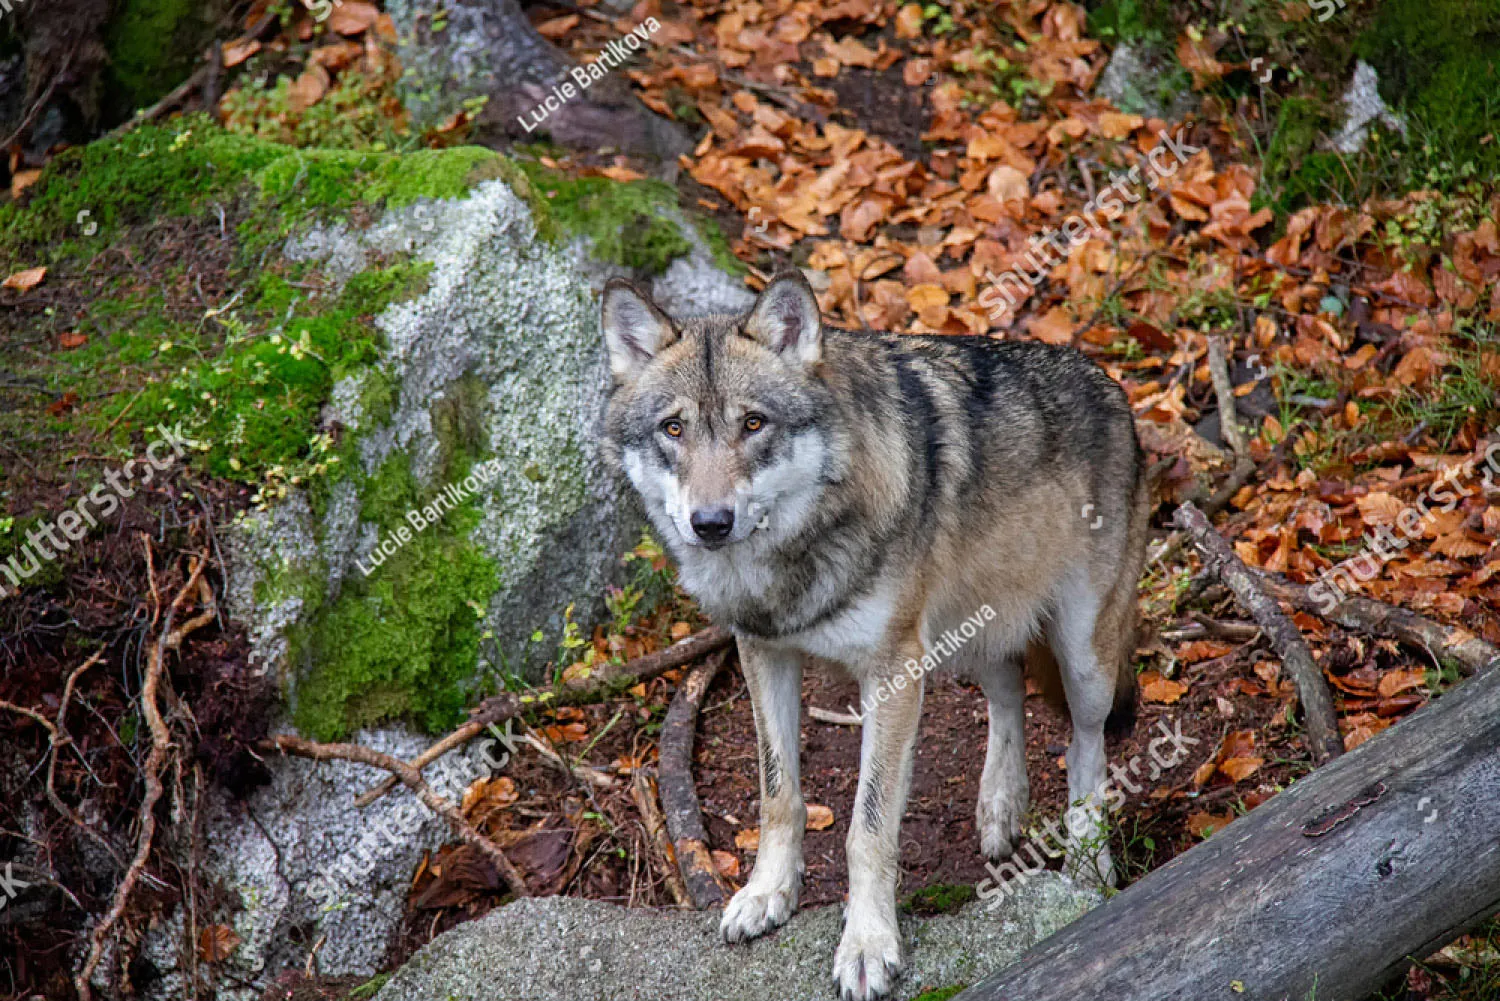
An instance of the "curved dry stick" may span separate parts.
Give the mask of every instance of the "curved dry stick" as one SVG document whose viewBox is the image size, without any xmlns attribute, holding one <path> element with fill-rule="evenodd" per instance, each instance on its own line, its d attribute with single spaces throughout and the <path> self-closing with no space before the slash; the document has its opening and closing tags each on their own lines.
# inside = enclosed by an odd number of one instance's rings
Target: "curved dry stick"
<svg viewBox="0 0 1500 1001">
<path fill-rule="evenodd" d="M 508 692 L 486 699 L 473 712 L 473 718 L 419 754 L 411 763 L 419 772 L 434 761 L 478 736 L 489 726 L 518 716 L 529 707 L 567 705 L 598 700 L 620 690 L 651 679 L 671 669 L 685 665 L 703 656 L 729 646 L 734 641 L 731 633 L 719 627 L 709 627 L 666 648 L 619 665 L 601 665 L 584 678 L 560 683 L 551 688 L 529 693 Z M 399 780 L 393 776 L 356 797 L 355 804 L 363 809 L 395 788 Z"/>
<path fill-rule="evenodd" d="M 1260 571 L 1261 583 L 1270 594 L 1304 611 L 1321 617 L 1347 629 L 1390 637 L 1423 649 L 1437 661 L 1446 656 L 1457 662 L 1462 673 L 1468 676 L 1493 667 L 1500 667 L 1500 649 L 1462 629 L 1449 627 L 1404 608 L 1357 595 L 1346 596 L 1331 608 L 1310 593 L 1309 588 Z"/>
<path fill-rule="evenodd" d="M 694 904 L 681 875 L 675 857 L 675 851 L 668 833 L 666 823 L 657 804 L 657 794 L 652 780 L 645 769 L 636 769 L 632 776 L 631 794 L 646 830 L 650 852 L 675 902 L 682 908 L 692 908 Z"/>
<path fill-rule="evenodd" d="M 1259 577 L 1253 575 L 1197 507 L 1189 501 L 1178 508 L 1173 520 L 1192 540 L 1203 555 L 1205 566 L 1233 592 L 1240 605 L 1250 613 L 1281 657 L 1296 683 L 1308 733 L 1310 750 L 1315 763 L 1320 765 L 1340 755 L 1344 749 L 1330 692 L 1322 673 L 1296 626 L 1282 612 L 1276 600 L 1262 588 Z"/>
<path fill-rule="evenodd" d="M 345 760 L 387 770 L 410 789 L 435 814 L 446 820 L 457 836 L 477 849 L 489 859 L 516 896 L 531 896 L 530 891 L 519 871 L 498 846 L 468 823 L 456 807 L 431 789 L 416 767 L 398 758 L 361 745 L 339 743 L 323 744 L 285 733 L 262 742 L 260 746 L 316 760 Z"/>
<path fill-rule="evenodd" d="M 668 833 L 675 850 L 677 863 L 695 908 L 700 910 L 722 905 L 732 892 L 715 866 L 708 847 L 692 772 L 692 758 L 697 717 L 705 694 L 723 665 L 727 655 L 719 654 L 693 669 L 675 695 L 662 728 L 659 744 L 658 785 Z"/>
</svg>

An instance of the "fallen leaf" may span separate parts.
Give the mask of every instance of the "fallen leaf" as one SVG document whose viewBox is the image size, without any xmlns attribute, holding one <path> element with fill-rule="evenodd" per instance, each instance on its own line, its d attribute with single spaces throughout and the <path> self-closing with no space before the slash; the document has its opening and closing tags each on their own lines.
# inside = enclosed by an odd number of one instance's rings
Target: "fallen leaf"
<svg viewBox="0 0 1500 1001">
<path fill-rule="evenodd" d="M 1142 673 L 1139 680 L 1142 699 L 1146 701 L 1167 704 L 1176 703 L 1190 688 L 1186 685 L 1164 677 L 1157 671 L 1147 671 Z"/>
<path fill-rule="evenodd" d="M 1218 766 L 1220 771 L 1236 783 L 1255 773 L 1263 763 L 1263 759 L 1258 757 L 1233 757 L 1223 762 Z"/>
<path fill-rule="evenodd" d="M 919 4 L 911 3 L 902 7 L 895 18 L 895 27 L 896 37 L 900 39 L 915 39 L 921 37 L 921 28 L 923 20 L 922 9 Z"/>
<path fill-rule="evenodd" d="M 44 265 L 19 271 L 11 274 L 1 283 L 0 287 L 11 288 L 20 291 L 26 291 L 34 287 L 41 282 L 48 270 Z"/>
<path fill-rule="evenodd" d="M 238 65 L 262 49 L 262 43 L 254 38 L 242 38 L 222 45 L 222 52 L 223 67 L 227 69 Z"/>
<path fill-rule="evenodd" d="M 826 829 L 834 823 L 834 813 L 829 807 L 819 804 L 810 803 L 806 805 L 807 815 L 806 829 L 817 831 Z"/>
<path fill-rule="evenodd" d="M 59 417 L 73 409 L 80 397 L 74 392 L 69 391 L 46 407 L 47 412 L 54 417 Z"/>
<path fill-rule="evenodd" d="M 1409 669 L 1398 669 L 1387 672 L 1381 678 L 1378 685 L 1379 694 L 1386 699 L 1408 690 L 1426 688 L 1426 671 L 1421 668 L 1411 668 Z"/>
<path fill-rule="evenodd" d="M 358 35 L 374 25 L 380 13 L 374 5 L 363 0 L 343 0 L 337 4 L 328 20 L 329 29 L 341 35 Z"/>
<path fill-rule="evenodd" d="M 76 331 L 63 332 L 59 337 L 59 346 L 65 350 L 71 350 L 82 346 L 88 342 L 88 335 L 80 333 Z"/>
<path fill-rule="evenodd" d="M 550 40 L 555 42 L 564 37 L 574 27 L 579 23 L 580 17 L 576 14 L 566 14 L 568 15 L 552 18 L 544 21 L 536 26 L 537 32 Z"/>
<path fill-rule="evenodd" d="M 27 188 L 33 184 L 41 175 L 41 169 L 18 170 L 12 175 L 11 192 L 11 198 L 16 198 Z"/>
<path fill-rule="evenodd" d="M 1206 838 L 1228 826 L 1235 819 L 1232 814 L 1215 815 L 1204 812 L 1199 812 L 1191 815 L 1187 821 L 1187 827 L 1194 836 L 1201 838 Z"/>
<path fill-rule="evenodd" d="M 712 850 L 711 855 L 715 867 L 722 876 L 731 879 L 737 878 L 740 872 L 740 860 L 735 854 L 721 850 Z"/>
<path fill-rule="evenodd" d="M 217 963 L 226 960 L 243 941 L 231 927 L 224 925 L 212 925 L 206 927 L 200 932 L 198 942 L 198 953 L 200 960 L 206 963 Z"/>
<path fill-rule="evenodd" d="M 734 840 L 735 846 L 742 851 L 758 851 L 760 832 L 758 827 L 741 829 L 735 833 Z"/>
</svg>

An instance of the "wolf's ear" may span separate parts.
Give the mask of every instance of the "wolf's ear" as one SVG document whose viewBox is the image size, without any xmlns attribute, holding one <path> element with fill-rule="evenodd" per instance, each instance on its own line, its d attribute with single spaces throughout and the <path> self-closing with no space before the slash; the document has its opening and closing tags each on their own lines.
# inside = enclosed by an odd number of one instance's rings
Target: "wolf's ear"
<svg viewBox="0 0 1500 1001">
<path fill-rule="evenodd" d="M 745 324 L 745 333 L 789 361 L 811 366 L 820 360 L 822 352 L 821 320 L 817 300 L 804 275 L 798 270 L 777 276 L 762 292 Z"/>
<path fill-rule="evenodd" d="M 624 279 L 614 277 L 605 285 L 601 306 L 601 326 L 606 341 L 612 373 L 617 380 L 626 383 L 633 381 L 658 352 L 675 340 L 677 336 L 669 318 L 648 296 Z"/>
</svg>

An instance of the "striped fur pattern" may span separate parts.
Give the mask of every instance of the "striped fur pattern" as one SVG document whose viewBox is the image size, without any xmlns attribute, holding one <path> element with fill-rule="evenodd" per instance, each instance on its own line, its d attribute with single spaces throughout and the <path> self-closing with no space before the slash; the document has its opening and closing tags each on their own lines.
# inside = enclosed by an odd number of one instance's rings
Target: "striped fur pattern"
<svg viewBox="0 0 1500 1001">
<path fill-rule="evenodd" d="M 976 680 L 988 701 L 989 729 L 976 821 L 983 852 L 1002 859 L 1018 846 L 1029 794 L 1024 758 L 1022 661 L 1055 664 L 1075 730 L 1067 757 L 1071 799 L 1069 867 L 1100 881 L 1112 879 L 1098 805 L 1105 779 L 1104 728 L 1110 709 L 1131 704 L 1136 582 L 1143 563 L 1147 512 L 1142 457 L 1123 390 L 1080 352 L 1042 344 L 971 337 L 893 336 L 824 328 L 805 278 L 795 272 L 773 280 L 748 315 L 673 320 L 631 284 L 616 279 L 605 288 L 601 319 L 616 382 L 606 421 L 606 447 L 639 492 L 658 533 L 679 564 L 681 582 L 715 621 L 735 631 L 757 726 L 762 791 L 760 846 L 754 872 L 723 913 L 721 932 L 730 943 L 757 936 L 786 921 L 798 903 L 805 810 L 799 787 L 800 680 L 806 663 L 831 661 L 859 682 L 864 711 L 860 776 L 848 837 L 849 899 L 833 974 L 843 998 L 865 999 L 888 994 L 902 961 L 895 906 L 899 829 L 912 771 L 926 662 Z M 960 647 L 941 638 L 987 605 L 981 628 Z"/>
</svg>

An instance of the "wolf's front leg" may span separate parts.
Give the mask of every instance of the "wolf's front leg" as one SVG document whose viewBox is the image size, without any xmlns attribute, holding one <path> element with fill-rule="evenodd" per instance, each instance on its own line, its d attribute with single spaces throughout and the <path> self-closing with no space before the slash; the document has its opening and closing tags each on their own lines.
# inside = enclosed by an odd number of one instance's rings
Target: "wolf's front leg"
<svg viewBox="0 0 1500 1001">
<path fill-rule="evenodd" d="M 899 830 L 909 789 L 922 702 L 923 677 L 912 677 L 899 665 L 921 660 L 921 646 L 915 639 L 890 662 L 890 674 L 878 670 L 861 680 L 861 697 L 865 712 L 862 737 L 860 779 L 846 843 L 849 872 L 849 892 L 842 938 L 835 957 L 834 976 L 843 998 L 863 1001 L 888 994 L 902 965 L 902 950 L 896 916 L 896 887 L 899 865 Z"/>
<path fill-rule="evenodd" d="M 728 943 L 752 939 L 786 922 L 797 907 L 803 865 L 802 844 L 807 813 L 800 789 L 800 718 L 803 663 L 801 655 L 740 637 L 738 641 L 742 669 L 751 699 L 759 748 L 761 797 L 759 849 L 752 873 L 746 885 L 734 895 L 724 911 L 719 930 Z"/>
</svg>

